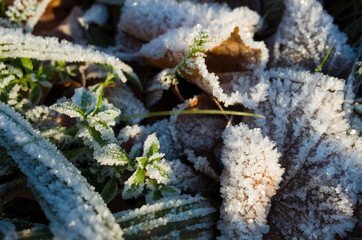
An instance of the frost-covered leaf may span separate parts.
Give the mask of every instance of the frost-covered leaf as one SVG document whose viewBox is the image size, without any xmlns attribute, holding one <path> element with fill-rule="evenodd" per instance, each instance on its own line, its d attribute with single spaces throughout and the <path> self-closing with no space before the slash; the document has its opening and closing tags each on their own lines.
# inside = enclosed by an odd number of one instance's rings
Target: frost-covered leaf
<svg viewBox="0 0 362 240">
<path fill-rule="evenodd" d="M 126 85 L 121 85 L 123 86 L 119 86 L 109 87 L 104 89 L 104 97 L 117 108 L 122 110 L 121 112 L 121 116 L 128 116 L 140 114 L 144 114 L 149 112 L 145 107 L 142 102 L 138 99 L 132 91 L 131 88 Z M 134 124 L 139 123 L 142 119 L 143 118 L 139 118 L 135 119 L 129 121 L 133 123 Z"/>
<path fill-rule="evenodd" d="M 169 164 L 169 163 L 164 160 L 159 161 L 161 162 L 155 162 L 152 164 L 147 164 L 145 169 L 146 169 L 147 174 L 150 178 L 155 179 L 158 183 L 163 184 L 168 184 L 170 180 L 170 177 L 172 170 Z"/>
<path fill-rule="evenodd" d="M 92 93 L 84 88 L 77 88 L 72 98 L 72 102 L 76 105 L 82 110 L 84 114 L 87 114 L 94 109 L 96 103 L 96 99 L 93 93 Z"/>
<path fill-rule="evenodd" d="M 144 143 L 143 154 L 143 156 L 149 157 L 148 158 L 157 153 L 160 147 L 160 144 L 157 138 L 156 133 L 152 133 L 154 134 L 149 135 L 146 139 Z"/>
<path fill-rule="evenodd" d="M 250 129 L 243 123 L 237 126 L 232 126 L 226 129 L 223 134 L 224 145 L 221 159 L 224 165 L 223 171 L 221 177 L 221 187 L 220 191 L 223 198 L 223 204 L 220 211 L 221 215 L 221 220 L 218 224 L 218 228 L 221 232 L 223 239 L 233 239 L 237 238 L 250 239 L 263 239 L 263 234 L 269 232 L 269 227 L 267 221 L 267 217 L 271 204 L 271 197 L 276 194 L 279 184 L 282 179 L 283 170 L 278 163 L 280 155 L 275 148 L 275 143 L 271 142 L 268 138 L 263 138 L 260 129 Z"/>
<path fill-rule="evenodd" d="M 301 1 L 299 0 L 284 0 L 286 8 L 282 20 L 275 35 L 272 48 L 273 57 L 271 63 L 275 67 L 296 67 L 312 71 L 315 71 L 326 55 L 330 48 L 333 48 L 327 60 L 323 65 L 322 72 L 334 76 L 346 76 L 354 58 L 355 54 L 352 49 L 347 43 L 347 38 L 346 34 L 339 31 L 337 26 L 333 24 L 333 19 L 323 8 L 320 2 L 316 0 Z"/>
<path fill-rule="evenodd" d="M 126 83 L 127 79 L 132 81 L 138 86 L 140 86 L 138 78 L 130 67 L 118 59 L 105 53 L 89 48 L 88 48 L 65 41 L 59 42 L 58 38 L 50 37 L 37 37 L 30 34 L 24 34 L 21 30 L 7 29 L 0 27 L 0 34 L 2 37 L 0 40 L 0 52 L 3 57 L 23 57 L 41 60 L 48 60 L 72 62 L 86 62 L 99 64 L 103 65 L 112 66 L 114 70 L 114 74 L 122 81 Z"/>
<path fill-rule="evenodd" d="M 156 238 L 161 239 L 193 239 L 203 237 L 207 239 L 211 239 L 213 235 L 213 229 L 216 223 L 216 210 L 205 198 L 198 196 L 193 197 L 186 195 L 181 195 L 181 196 L 166 198 L 160 200 L 153 204 L 145 205 L 138 209 L 123 211 L 114 214 L 118 223 L 124 231 L 124 235 L 126 239 L 152 239 Z"/>
<path fill-rule="evenodd" d="M 270 82 L 267 100 L 259 104 L 257 112 L 264 115 L 266 119 L 246 119 L 253 122 L 252 126 L 261 127 L 263 135 L 269 137 L 276 142 L 278 150 L 281 154 L 280 163 L 285 170 L 279 189 L 273 200 L 268 219 L 273 233 L 289 238 L 297 236 L 301 238 L 314 238 L 333 239 L 338 235 L 343 238 L 347 231 L 351 231 L 358 219 L 352 214 L 357 211 L 357 200 L 361 190 L 357 188 L 358 178 L 362 171 L 361 158 L 361 141 L 358 137 L 346 134 L 349 128 L 342 107 L 344 100 L 344 80 L 339 79 L 318 73 L 312 74 L 308 71 L 298 71 L 290 69 L 280 68 L 270 70 L 265 73 L 269 76 Z"/>
<path fill-rule="evenodd" d="M 127 164 L 131 162 L 131 160 L 125 151 L 118 145 L 114 143 L 105 146 L 96 150 L 93 154 L 93 157 L 102 165 L 110 165 L 112 166 L 123 165 Z"/>
<path fill-rule="evenodd" d="M 12 5 L 5 11 L 6 19 L 1 18 L 0 20 L 5 20 L 9 21 L 8 27 L 21 27 L 27 30 L 27 31 L 31 31 L 34 27 L 45 10 L 48 4 L 52 0 L 43 0 L 39 2 L 38 0 L 14 0 Z"/>
<path fill-rule="evenodd" d="M 27 177 L 28 183 L 50 222 L 50 228 L 53 234 L 61 238 L 70 239 L 94 238 L 107 239 L 122 239 L 122 232 L 111 213 L 104 203 L 100 196 L 75 167 L 50 143 L 46 140 L 36 131 L 18 114 L 12 109 L 4 104 L 0 103 L 0 145 L 6 148 L 8 153 L 17 164 L 20 169 Z"/>
<path fill-rule="evenodd" d="M 60 103 L 52 105 L 50 108 L 62 114 L 68 115 L 70 117 L 75 117 L 84 118 L 84 114 L 81 108 L 77 105 L 71 102 L 62 102 L 64 103 Z"/>
<path fill-rule="evenodd" d="M 237 23 L 243 31 L 251 32 L 257 24 L 259 20 L 259 16 L 255 13 L 245 7 L 236 8 L 232 10 L 225 5 L 219 4 L 199 4 L 191 1 L 179 2 L 172 0 L 166 2 L 159 0 L 127 0 L 122 8 L 122 12 L 118 27 L 118 29 L 146 42 L 151 40 L 171 30 L 182 27 L 189 28 L 199 24 L 204 27 L 217 24 L 222 24 L 226 27 L 228 25 Z"/>
<path fill-rule="evenodd" d="M 144 188 L 145 176 L 145 170 L 141 168 L 140 168 L 136 170 L 132 175 L 125 183 L 124 188 L 122 194 L 123 199 L 136 198 L 142 194 Z"/>
</svg>

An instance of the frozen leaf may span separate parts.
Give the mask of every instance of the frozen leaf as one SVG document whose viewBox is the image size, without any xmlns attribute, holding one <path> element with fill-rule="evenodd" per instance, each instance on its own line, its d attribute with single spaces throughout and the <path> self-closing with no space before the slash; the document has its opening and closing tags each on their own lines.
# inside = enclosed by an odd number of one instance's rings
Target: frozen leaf
<svg viewBox="0 0 362 240">
<path fill-rule="evenodd" d="M 121 85 L 123 86 L 114 86 L 105 88 L 104 91 L 105 98 L 116 107 L 122 110 L 122 112 L 121 116 L 128 116 L 140 114 L 145 114 L 149 112 L 145 107 L 141 101 L 137 98 L 130 88 L 126 85 Z M 128 121 L 134 124 L 139 123 L 142 119 L 143 118 L 138 118 Z"/>
<path fill-rule="evenodd" d="M 156 133 L 152 133 L 154 134 L 149 135 L 146 139 L 144 143 L 143 154 L 143 156 L 145 156 L 148 158 L 157 153 L 160 147 L 160 144 L 157 138 Z"/>
<path fill-rule="evenodd" d="M 217 4 L 200 4 L 187 1 L 179 3 L 173 0 L 167 2 L 158 0 L 127 0 L 122 9 L 121 17 L 119 22 L 118 29 L 138 38 L 144 41 L 149 41 L 171 30 L 176 29 L 181 27 L 190 28 L 198 24 L 206 27 L 217 24 L 229 25 L 238 22 L 240 28 L 248 32 L 251 32 L 257 24 L 259 20 L 259 16 L 254 12 L 244 7 L 237 8 L 232 10 L 225 5 Z"/>
<path fill-rule="evenodd" d="M 362 169 L 360 152 L 355 151 L 361 148 L 361 141 L 355 136 L 346 134 L 349 129 L 342 106 L 344 99 L 343 89 L 345 84 L 343 80 L 317 73 L 313 74 L 307 71 L 298 71 L 290 69 L 281 68 L 269 70 L 266 74 L 270 77 L 270 87 L 268 91 L 268 99 L 260 103 L 257 112 L 267 117 L 264 119 L 249 119 L 258 127 L 262 128 L 262 133 L 276 142 L 278 150 L 281 154 L 280 163 L 285 170 L 283 180 L 280 184 L 280 189 L 274 197 L 269 216 L 272 232 L 281 234 L 285 237 L 316 238 L 333 239 L 337 234 L 343 237 L 347 231 L 351 231 L 358 219 L 352 214 L 357 210 L 357 197 L 361 190 L 354 185 L 358 183 L 357 176 L 361 174 Z"/>
<path fill-rule="evenodd" d="M 165 198 L 153 204 L 148 204 L 137 209 L 124 211 L 114 214 L 122 229 L 124 229 L 126 239 L 151 239 L 155 238 L 162 239 L 178 239 L 182 238 L 187 239 L 192 239 L 203 236 L 207 231 L 207 235 L 210 239 L 213 234 L 213 229 L 216 222 L 216 210 L 206 199 L 199 196 L 192 197 L 188 195 L 182 195 L 175 197 Z"/>
<path fill-rule="evenodd" d="M 124 165 L 130 163 L 131 160 L 121 147 L 120 149 L 119 145 L 118 144 L 113 143 L 105 146 L 96 150 L 93 155 L 94 158 L 102 165 L 113 165 L 115 166 L 120 165 Z"/>
<path fill-rule="evenodd" d="M 112 66 L 114 70 L 114 73 L 121 81 L 126 82 L 128 78 L 139 86 L 138 77 L 134 74 L 132 69 L 127 65 L 114 57 L 96 50 L 78 45 L 65 41 L 59 42 L 58 38 L 50 37 L 37 37 L 30 34 L 24 34 L 21 30 L 0 28 L 0 34 L 2 37 L 0 40 L 0 51 L 3 57 L 23 57 L 41 60 L 48 60 L 72 62 L 86 62 Z"/>
<path fill-rule="evenodd" d="M 75 117 L 84 118 L 84 114 L 81 108 L 77 105 L 71 102 L 65 102 L 63 103 L 55 104 L 50 107 L 52 109 L 62 114 L 64 114 L 70 117 Z"/>
<path fill-rule="evenodd" d="M 267 137 L 263 138 L 260 129 L 249 129 L 246 125 L 241 123 L 240 125 L 227 128 L 223 134 L 224 146 L 222 152 L 222 160 L 224 167 L 221 178 L 221 187 L 220 191 L 223 198 L 223 204 L 220 211 L 221 215 L 221 220 L 218 224 L 218 229 L 221 231 L 222 239 L 236 239 L 240 238 L 247 239 L 263 239 L 263 235 L 269 231 L 269 227 L 267 223 L 267 217 L 271 204 L 271 197 L 275 195 L 282 178 L 283 170 L 278 163 L 280 155 L 275 148 L 275 143 L 271 142 Z"/>
<path fill-rule="evenodd" d="M 27 177 L 29 185 L 50 222 L 50 228 L 53 234 L 61 238 L 72 239 L 90 238 L 113 239 L 122 239 L 122 232 L 118 224 L 115 223 L 114 218 L 104 203 L 100 196 L 81 174 L 50 142 L 46 140 L 36 131 L 31 126 L 31 125 L 12 109 L 4 104 L 0 103 L 0 145 L 6 148 L 8 153 L 17 164 L 20 169 Z"/>
<path fill-rule="evenodd" d="M 87 114 L 93 110 L 96 104 L 96 99 L 93 93 L 92 93 L 84 88 L 77 88 L 72 98 L 72 102 L 80 108 L 83 112 L 83 113 Z"/>
<path fill-rule="evenodd" d="M 174 142 L 178 143 L 177 147 L 182 150 L 189 149 L 194 150 L 196 154 L 201 155 L 209 152 L 218 142 L 221 138 L 222 133 L 227 123 L 227 121 L 224 116 L 200 115 L 174 115 L 169 119 L 173 125 L 171 131 Z M 200 95 L 188 100 L 184 103 L 178 105 L 177 110 L 186 110 L 209 109 L 216 109 L 217 106 L 208 95 Z"/>
<path fill-rule="evenodd" d="M 297 0 L 284 0 L 286 8 L 282 20 L 274 37 L 272 49 L 273 55 L 271 65 L 275 67 L 296 67 L 312 71 L 315 71 L 326 55 L 330 48 L 332 48 L 331 53 L 322 68 L 322 72 L 334 76 L 346 76 L 354 58 L 355 54 L 352 49 L 347 43 L 347 38 L 346 34 L 339 31 L 337 26 L 333 24 L 333 18 L 326 12 L 318 1 L 314 0 L 303 1 Z"/>
</svg>

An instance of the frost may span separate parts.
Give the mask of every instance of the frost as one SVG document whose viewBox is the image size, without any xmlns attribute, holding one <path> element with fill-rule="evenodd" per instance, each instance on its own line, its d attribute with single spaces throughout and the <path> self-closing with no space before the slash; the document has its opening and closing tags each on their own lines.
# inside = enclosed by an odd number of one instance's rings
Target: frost
<svg viewBox="0 0 362 240">
<path fill-rule="evenodd" d="M 214 180 L 218 182 L 219 180 L 219 176 L 215 171 L 210 165 L 210 163 L 206 157 L 198 156 L 196 156 L 193 150 L 185 150 L 185 152 L 187 155 L 187 160 L 192 163 L 193 163 L 195 170 L 200 172 L 208 176 Z"/>
<path fill-rule="evenodd" d="M 140 239 L 144 239 L 150 236 L 160 239 L 166 239 L 172 235 L 172 239 L 180 239 L 181 235 L 189 239 L 200 236 L 199 232 L 207 231 L 210 235 L 212 229 L 215 225 L 215 215 L 216 210 L 205 198 L 198 196 L 192 197 L 188 195 L 182 195 L 175 197 L 165 198 L 153 204 L 144 205 L 140 208 L 132 210 L 128 210 L 114 214 L 116 220 L 124 231 L 124 236 L 127 237 Z"/>
<path fill-rule="evenodd" d="M 275 67 L 296 67 L 313 71 L 318 67 L 326 55 L 329 49 L 333 47 L 331 53 L 322 68 L 322 72 L 328 74 L 335 76 L 345 76 L 353 60 L 355 55 L 352 48 L 347 43 L 347 38 L 346 34 L 339 31 L 337 26 L 333 24 L 333 18 L 326 12 L 318 1 L 314 0 L 303 1 L 297 0 L 285 0 L 286 10 L 274 38 L 274 44 L 272 48 L 273 56 L 271 65 Z"/>
<path fill-rule="evenodd" d="M 223 204 L 221 208 L 221 220 L 218 224 L 218 228 L 222 235 L 221 239 L 263 239 L 263 235 L 269 231 L 269 227 L 267 224 L 267 217 L 271 204 L 271 197 L 276 194 L 279 184 L 282 179 L 283 170 L 278 163 L 280 155 L 275 148 L 275 143 L 271 142 L 268 138 L 263 138 L 260 129 L 249 129 L 246 125 L 241 123 L 240 125 L 227 128 L 223 134 L 224 143 L 224 147 L 222 151 L 222 160 L 224 167 L 221 178 L 221 194 L 223 198 Z"/>
<path fill-rule="evenodd" d="M 8 153 L 18 165 L 21 171 L 27 176 L 29 184 L 43 210 L 50 221 L 50 227 L 52 232 L 57 236 L 68 239 L 93 238 L 122 239 L 122 231 L 115 222 L 113 217 L 101 198 L 87 182 L 85 178 L 81 176 L 80 172 L 50 143 L 46 140 L 25 121 L 21 116 L 5 105 L 0 102 L 0 144 L 6 148 Z"/>
<path fill-rule="evenodd" d="M 110 55 L 91 48 L 86 48 L 80 45 L 73 44 L 66 41 L 59 42 L 58 38 L 50 37 L 39 37 L 28 34 L 24 34 L 21 30 L 11 29 L 7 29 L 0 27 L 0 35 L 2 36 L 0 40 L 0 51 L 3 57 L 23 57 L 41 60 L 48 60 L 72 62 L 85 62 L 108 65 L 112 66 L 117 77 L 126 83 L 127 78 L 124 74 L 125 71 L 134 81 L 138 83 L 138 78 L 130 67 L 121 61 Z"/>
<path fill-rule="evenodd" d="M 106 6 L 102 4 L 93 4 L 90 9 L 87 10 L 82 17 L 78 18 L 79 23 L 83 26 L 83 27 L 88 28 L 89 24 L 92 24 L 103 25 L 107 22 L 109 15 L 108 11 Z"/>
<path fill-rule="evenodd" d="M 43 0 L 39 2 L 38 0 L 14 0 L 13 5 L 8 7 L 8 8 L 5 12 L 7 19 L 0 18 L 3 21 L 9 21 L 9 27 L 22 27 L 28 31 L 32 31 L 32 30 L 44 12 L 47 6 L 51 0 Z"/>
<path fill-rule="evenodd" d="M 144 106 L 142 102 L 138 99 L 129 87 L 125 85 L 121 85 L 123 86 L 119 86 L 109 87 L 104 89 L 104 93 L 107 100 L 115 106 L 120 109 L 122 109 L 122 113 L 121 116 L 129 116 L 141 114 L 145 114 L 149 112 Z M 129 121 L 133 124 L 139 123 L 143 119 L 141 118 L 137 118 Z"/>
<path fill-rule="evenodd" d="M 180 72 L 189 81 L 197 85 L 208 93 L 213 95 L 227 106 L 237 103 L 256 104 L 253 97 L 248 96 L 249 92 L 243 93 L 246 88 L 240 87 L 235 83 L 228 83 L 236 89 L 222 88 L 223 82 L 216 73 L 233 72 L 244 72 L 252 70 L 263 69 L 268 61 L 268 50 L 263 42 L 257 42 L 252 39 L 255 28 L 259 21 L 259 15 L 245 7 L 236 8 L 232 10 L 222 5 L 211 4 L 211 5 L 188 2 L 177 3 L 176 1 L 170 1 L 164 2 L 156 0 L 146 1 L 126 1 L 122 16 L 119 23 L 119 29 L 132 36 L 149 42 L 143 45 L 137 54 L 146 59 L 147 63 L 163 69 L 173 68 L 179 65 L 187 54 L 189 48 L 194 44 L 194 40 L 202 29 L 209 37 L 208 42 L 205 46 L 205 54 L 196 55 L 186 61 Z M 253 89 L 265 92 L 265 87 Z M 160 97 L 156 95 L 156 100 L 151 100 L 151 104 Z M 160 91 L 151 90 L 160 95 Z M 168 6 L 167 10 L 159 11 Z M 205 12 L 204 16 L 199 14 Z"/>
<path fill-rule="evenodd" d="M 253 31 L 259 20 L 259 16 L 247 8 L 243 7 L 232 10 L 224 5 L 219 5 L 213 4 L 209 5 L 205 4 L 199 4 L 191 2 L 185 2 L 179 3 L 173 0 L 166 1 L 158 0 L 127 0 L 122 8 L 122 12 L 118 27 L 118 29 L 136 37 L 144 41 L 149 41 L 173 29 L 184 27 L 190 28 L 198 24 L 199 24 L 205 27 L 217 24 L 226 26 L 237 22 L 243 31 L 249 32 Z"/>
<path fill-rule="evenodd" d="M 103 147 L 98 149 L 94 152 L 93 157 L 102 165 L 110 165 L 108 166 L 117 165 L 124 165 L 130 162 L 130 160 L 126 153 L 116 144 L 114 142 Z"/>
<path fill-rule="evenodd" d="M 295 237 L 333 239 L 337 233 L 343 237 L 346 231 L 352 230 L 357 220 L 353 214 L 357 206 L 358 195 L 361 191 L 358 186 L 358 178 L 361 174 L 361 153 L 354 149 L 361 149 L 359 140 L 354 136 L 348 136 L 347 132 L 349 128 L 342 107 L 344 100 L 344 81 L 318 73 L 312 74 L 310 72 L 279 68 L 266 72 L 271 80 L 267 101 L 260 103 L 257 112 L 264 115 L 267 119 L 253 119 L 256 126 L 261 128 L 263 135 L 268 136 L 277 143 L 277 147 L 281 154 L 280 162 L 285 171 L 279 190 L 273 199 L 273 203 L 269 215 L 270 223 L 273 233 L 278 232 L 287 238 Z"/>
</svg>

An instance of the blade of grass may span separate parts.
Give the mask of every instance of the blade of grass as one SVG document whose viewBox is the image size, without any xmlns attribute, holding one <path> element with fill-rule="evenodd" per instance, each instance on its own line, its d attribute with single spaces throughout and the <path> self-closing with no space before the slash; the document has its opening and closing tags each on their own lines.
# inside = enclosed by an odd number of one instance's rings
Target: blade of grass
<svg viewBox="0 0 362 240">
<path fill-rule="evenodd" d="M 225 111 L 217 110 L 184 110 L 182 111 L 166 111 L 154 112 L 143 114 L 133 115 L 120 117 L 120 121 L 124 121 L 137 118 L 142 118 L 157 117 L 161 116 L 178 115 L 202 114 L 217 115 L 227 115 L 246 116 L 253 117 L 266 118 L 262 115 L 251 113 L 234 111 L 224 110 Z"/>
<path fill-rule="evenodd" d="M 319 72 L 321 69 L 323 65 L 327 59 L 330 54 L 330 53 L 333 48 L 334 47 L 331 47 L 325 57 L 322 62 L 319 66 L 315 71 L 315 72 Z"/>
</svg>

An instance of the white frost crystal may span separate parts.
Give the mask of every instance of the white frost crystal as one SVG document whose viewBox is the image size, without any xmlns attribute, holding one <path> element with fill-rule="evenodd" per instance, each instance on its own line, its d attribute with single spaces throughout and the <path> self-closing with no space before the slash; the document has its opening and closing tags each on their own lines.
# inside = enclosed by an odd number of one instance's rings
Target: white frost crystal
<svg viewBox="0 0 362 240">
<path fill-rule="evenodd" d="M 48 60 L 72 62 L 85 62 L 108 65 L 112 66 L 116 75 L 124 82 L 128 81 L 124 73 L 125 71 L 134 80 L 138 83 L 138 77 L 133 72 L 130 66 L 129 66 L 112 56 L 94 49 L 88 48 L 65 41 L 60 41 L 54 37 L 40 37 L 29 34 L 24 34 L 20 29 L 8 29 L 0 27 L 0 50 L 2 57 L 23 57 L 36 59 L 44 61 Z"/>
<path fill-rule="evenodd" d="M 280 155 L 275 148 L 275 144 L 266 137 L 264 139 L 259 128 L 250 130 L 246 125 L 241 123 L 240 125 L 226 129 L 223 136 L 225 146 L 222 151 L 222 160 L 224 167 L 221 179 L 221 193 L 224 200 L 221 209 L 221 221 L 219 221 L 218 228 L 223 236 L 219 239 L 262 239 L 264 234 L 269 231 L 269 227 L 267 223 L 267 217 L 271 204 L 270 198 L 275 194 L 279 184 L 282 179 L 283 170 L 278 163 Z"/>
<path fill-rule="evenodd" d="M 305 239 L 333 239 L 337 234 L 343 237 L 347 231 L 351 231 L 357 221 L 356 216 L 353 215 L 357 207 L 358 196 L 361 192 L 359 181 L 362 171 L 362 154 L 354 149 L 361 149 L 359 140 L 355 137 L 347 135 L 348 126 L 342 106 L 344 99 L 343 89 L 344 81 L 336 78 L 327 76 L 320 73 L 312 74 L 306 71 L 297 71 L 289 69 L 279 68 L 267 72 L 271 81 L 267 100 L 259 104 L 257 113 L 264 115 L 267 119 L 249 119 L 254 121 L 256 126 L 261 128 L 264 135 L 268 136 L 277 143 L 278 150 L 282 154 L 280 162 L 285 171 L 279 190 L 273 199 L 273 203 L 268 217 L 272 232 L 281 234 L 288 239 L 296 236 Z"/>
<path fill-rule="evenodd" d="M 199 196 L 192 197 L 188 195 L 182 195 L 176 197 L 164 198 L 152 204 L 143 205 L 141 208 L 119 212 L 114 214 L 116 220 L 124 230 L 125 237 L 132 237 L 138 239 L 148 239 L 152 237 L 156 239 L 181 239 L 181 236 L 190 236 L 188 239 L 199 236 L 202 231 L 207 231 L 210 235 L 215 224 L 214 214 L 218 211 L 204 198 Z"/>
<path fill-rule="evenodd" d="M 104 89 L 104 94 L 108 101 L 114 105 L 116 107 L 122 110 L 121 116 L 130 116 L 140 114 L 145 114 L 149 112 L 144 106 L 142 102 L 137 98 L 130 88 L 126 85 L 121 85 L 123 86 L 119 86 L 109 87 Z M 135 124 L 140 122 L 143 118 L 137 118 L 129 121 L 132 123 Z"/>
<path fill-rule="evenodd" d="M 47 6 L 51 0 L 43 0 L 39 2 L 38 0 L 14 0 L 13 5 L 9 6 L 5 13 L 8 19 L 4 19 L 0 18 L 0 19 L 4 21 L 8 20 L 10 22 L 15 24 L 14 28 L 15 27 L 21 27 L 24 21 L 26 30 L 31 31 L 34 27 L 44 12 Z"/>
<path fill-rule="evenodd" d="M 9 107 L 0 102 L 0 145 L 6 148 L 8 153 L 18 165 L 20 169 L 28 178 L 28 182 L 50 222 L 50 228 L 55 235 L 65 239 L 122 239 L 122 231 L 109 210 L 106 206 L 99 194 L 94 191 L 94 187 L 90 186 L 78 170 L 50 143 L 41 136 L 39 132 L 35 131 L 20 115 L 16 113 Z"/>
<path fill-rule="evenodd" d="M 322 72 L 335 76 L 345 75 L 352 63 L 355 55 L 352 48 L 347 43 L 347 38 L 346 34 L 339 31 L 337 26 L 333 24 L 333 18 L 326 12 L 318 1 L 314 0 L 284 0 L 286 7 L 285 12 L 274 39 L 272 65 L 276 67 L 297 67 L 314 71 L 320 65 L 330 48 L 333 47 L 331 53 L 322 68 Z"/>
<path fill-rule="evenodd" d="M 149 41 L 173 29 L 183 27 L 190 28 L 198 24 L 206 27 L 217 24 L 226 26 L 237 22 L 242 30 L 246 32 L 252 32 L 259 21 L 259 15 L 245 7 L 236 8 L 232 10 L 225 5 L 209 4 L 198 4 L 190 1 L 179 3 L 173 0 L 127 0 L 122 8 L 122 12 L 118 27 L 118 29 L 136 37 L 144 41 Z"/>
</svg>

